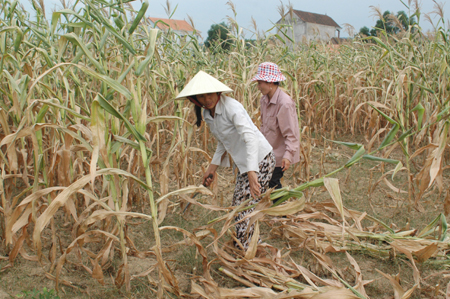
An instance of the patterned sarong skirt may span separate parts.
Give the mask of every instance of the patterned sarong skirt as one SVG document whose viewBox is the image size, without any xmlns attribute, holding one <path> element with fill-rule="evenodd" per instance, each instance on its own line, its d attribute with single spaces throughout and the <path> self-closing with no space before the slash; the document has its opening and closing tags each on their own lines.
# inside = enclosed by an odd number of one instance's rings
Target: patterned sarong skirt
<svg viewBox="0 0 450 299">
<path fill-rule="evenodd" d="M 270 179 L 275 168 L 275 156 L 271 151 L 263 160 L 259 162 L 259 172 L 257 173 L 258 181 L 261 186 L 261 194 L 265 193 L 268 188 Z M 242 174 L 238 172 L 236 180 L 235 191 L 234 190 L 232 205 L 235 206 L 239 205 L 251 197 L 249 182 L 247 173 Z M 249 242 L 254 232 L 254 224 L 248 229 L 249 217 L 243 221 L 236 224 L 236 236 L 244 248 L 244 250 L 248 250 Z M 238 213 L 235 219 L 236 223 L 254 210 L 254 208 Z M 252 205 L 258 203 L 261 198 L 253 198 L 247 205 Z"/>
</svg>

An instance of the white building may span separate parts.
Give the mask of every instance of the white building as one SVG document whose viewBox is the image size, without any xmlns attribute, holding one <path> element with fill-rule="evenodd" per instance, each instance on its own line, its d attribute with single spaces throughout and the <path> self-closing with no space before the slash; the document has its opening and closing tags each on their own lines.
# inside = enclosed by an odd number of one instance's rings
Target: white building
<svg viewBox="0 0 450 299">
<path fill-rule="evenodd" d="M 281 19 L 277 22 L 278 30 L 283 32 L 297 43 L 304 42 L 308 42 L 312 40 L 329 42 L 334 37 L 340 37 L 340 32 L 341 28 L 330 16 L 319 14 L 297 10 L 293 10 L 289 12 Z M 281 32 L 280 36 L 284 38 L 288 44 L 291 42 Z"/>
</svg>

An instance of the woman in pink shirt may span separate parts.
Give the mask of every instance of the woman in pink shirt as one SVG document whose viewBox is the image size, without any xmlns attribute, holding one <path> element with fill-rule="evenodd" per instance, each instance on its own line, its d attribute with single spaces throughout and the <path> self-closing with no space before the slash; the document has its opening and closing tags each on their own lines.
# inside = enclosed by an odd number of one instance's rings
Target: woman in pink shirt
<svg viewBox="0 0 450 299">
<path fill-rule="evenodd" d="M 300 135 L 298 117 L 296 110 L 296 105 L 290 96 L 279 88 L 279 82 L 286 80 L 286 78 L 275 63 L 267 62 L 259 64 L 257 75 L 252 80 L 258 82 L 258 88 L 263 95 L 260 102 L 261 106 L 261 126 L 260 130 L 269 142 L 273 148 L 276 160 L 276 166 L 269 184 L 270 189 L 274 187 L 277 189 L 282 187 L 280 180 L 283 176 L 284 172 L 293 164 L 299 162 L 300 158 L 299 154 L 300 148 Z"/>
</svg>

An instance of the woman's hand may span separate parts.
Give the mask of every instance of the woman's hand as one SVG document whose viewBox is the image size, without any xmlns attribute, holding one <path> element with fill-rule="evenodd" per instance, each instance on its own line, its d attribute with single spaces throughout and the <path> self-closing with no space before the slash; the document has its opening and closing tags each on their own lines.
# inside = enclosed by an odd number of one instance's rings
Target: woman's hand
<svg viewBox="0 0 450 299">
<path fill-rule="evenodd" d="M 281 165 L 282 171 L 287 171 L 285 170 L 289 169 L 291 163 L 288 159 L 284 158 L 282 160 L 282 167 Z"/>
<path fill-rule="evenodd" d="M 215 173 L 217 168 L 218 168 L 218 165 L 216 165 L 210 164 L 203 176 L 202 184 L 206 187 L 210 186 L 210 184 L 214 181 L 215 177 Z"/>
<path fill-rule="evenodd" d="M 248 177 L 250 189 L 251 196 L 255 198 L 260 196 L 261 194 L 261 187 L 259 183 L 258 184 L 258 179 L 257 175 L 255 171 L 248 171 Z"/>
</svg>

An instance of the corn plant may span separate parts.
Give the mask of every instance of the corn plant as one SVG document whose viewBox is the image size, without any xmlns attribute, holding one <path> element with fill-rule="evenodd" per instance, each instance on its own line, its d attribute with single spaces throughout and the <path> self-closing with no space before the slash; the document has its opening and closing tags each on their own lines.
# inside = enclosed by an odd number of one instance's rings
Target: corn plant
<svg viewBox="0 0 450 299">
<path fill-rule="evenodd" d="M 157 279 L 151 280 L 158 297 L 184 295 L 165 257 L 161 231 L 173 230 L 182 233 L 187 239 L 177 245 L 194 245 L 201 257 L 203 269 L 203 286 L 194 281 L 191 293 L 218 298 L 220 294 L 236 295 L 235 290 L 220 290 L 211 277 L 208 251 L 211 247 L 221 265 L 221 272 L 249 287 L 248 296 L 263 292 L 272 297 L 274 290 L 302 292 L 309 286 L 290 278 L 295 275 L 303 275 L 316 294 L 329 291 L 316 286 L 320 279 L 296 263 L 279 262 L 290 276 L 229 256 L 241 254 L 231 250 L 225 251 L 222 239 L 233 225 L 233 215 L 245 207 L 219 207 L 200 203 L 186 195 L 197 192 L 213 195 L 198 184 L 214 148 L 207 126 L 195 127 L 192 105 L 187 101 L 174 101 L 175 96 L 200 69 L 206 71 L 234 89 L 233 97 L 242 102 L 255 123 L 259 125 L 259 92 L 251 79 L 262 61 L 272 61 L 278 64 L 289 79 L 281 86 L 294 98 L 301 121 L 302 133 L 302 163 L 297 169 L 302 184 L 268 194 L 250 217 L 255 224 L 265 218 L 297 214 L 307 204 L 302 192 L 325 186 L 332 200 L 328 206 L 309 205 L 333 226 L 331 235 L 303 235 L 297 226 L 273 231 L 294 243 L 304 244 L 317 262 L 317 267 L 326 270 L 335 279 L 329 284 L 340 287 L 349 296 L 365 297 L 364 286 L 347 283 L 334 268 L 325 262 L 324 251 L 333 246 L 346 250 L 360 250 L 382 255 L 395 248 L 404 254 L 416 272 L 413 254 L 424 262 L 446 250 L 447 224 L 441 214 L 412 240 L 405 232 L 396 232 L 373 217 L 364 216 L 384 229 L 373 235 L 361 225 L 362 213 L 344 209 L 334 175 L 365 159 L 380 163 L 380 179 L 371 186 L 371 191 L 390 174 L 406 171 L 410 205 L 420 209 L 420 199 L 435 186 L 442 192 L 448 133 L 448 58 L 449 52 L 448 31 L 442 16 L 432 37 L 425 37 L 418 25 L 396 36 L 383 35 L 370 39 L 356 38 L 334 50 L 319 42 L 291 47 L 283 41 L 283 29 L 276 33 L 256 33 L 257 41 L 247 45 L 236 17 L 234 3 L 227 3 L 235 18 L 229 18 L 232 47 L 227 53 L 205 48 L 197 36 L 181 37 L 171 30 L 160 32 L 150 26 L 145 17 L 149 12 L 149 2 L 145 0 L 136 12 L 127 1 L 82 0 L 46 15 L 43 1 L 31 1 L 35 12 L 33 19 L 17 1 L 0 0 L 0 61 L 2 68 L 0 76 L 0 140 L 0 226 L 8 263 L 1 271 L 11 268 L 18 257 L 49 264 L 48 277 L 55 281 L 57 290 L 61 284 L 71 285 L 63 276 L 62 270 L 72 258 L 101 284 L 107 284 L 104 271 L 115 264 L 114 285 L 131 290 L 131 278 L 128 260 L 129 255 L 154 257 Z M 334 142 L 356 151 L 345 164 L 328 173 L 317 173 L 312 170 L 311 149 L 323 139 L 340 139 L 340 134 L 360 134 L 366 141 Z M 172 205 L 179 204 L 181 199 L 208 210 L 220 211 L 223 215 L 199 231 L 192 232 L 176 227 L 161 227 Z M 137 249 L 127 230 L 135 217 L 151 225 L 151 246 L 145 250 Z M 389 246 L 373 246 L 369 241 L 361 243 L 350 242 L 351 236 L 388 242 Z M 256 237 L 250 251 L 243 256 L 248 262 L 254 258 L 258 247 Z M 419 242 L 410 253 L 404 243 L 393 242 L 406 236 L 406 241 Z M 282 205 L 271 207 L 268 198 L 281 198 Z M 407 290 L 396 290 L 406 296 L 418 288 L 416 284 Z M 62 234 L 61 223 L 68 223 L 70 234 Z M 212 225 L 225 220 L 221 231 L 216 231 Z M 200 241 L 207 236 L 213 240 L 209 247 Z M 275 260 L 282 253 L 269 246 Z M 358 266 L 349 255 L 348 260 L 358 274 Z M 61 237 L 68 245 L 57 251 Z M 326 211 L 339 215 L 337 219 L 328 218 Z M 398 148 L 403 156 L 395 158 L 391 156 Z M 404 191 L 388 182 L 391 189 L 397 192 Z M 262 278 L 259 287 L 252 276 Z M 425 242 L 432 235 L 436 243 Z M 293 196 L 299 200 L 284 203 Z M 320 221 L 308 225 L 320 227 Z M 168 7 L 169 17 L 174 12 Z M 316 239 L 313 245 L 306 241 Z"/>
</svg>

